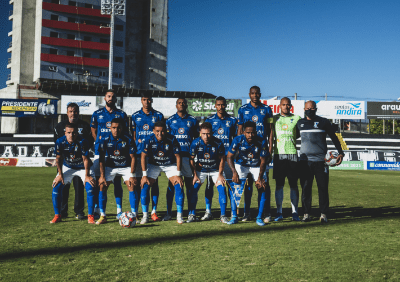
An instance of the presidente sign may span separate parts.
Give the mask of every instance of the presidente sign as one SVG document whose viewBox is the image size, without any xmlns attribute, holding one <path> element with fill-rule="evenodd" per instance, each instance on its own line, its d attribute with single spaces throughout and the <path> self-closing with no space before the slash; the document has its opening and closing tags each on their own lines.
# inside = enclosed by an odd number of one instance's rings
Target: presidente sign
<svg viewBox="0 0 400 282">
<path fill-rule="evenodd" d="M 367 118 L 370 119 L 400 119 L 400 103 L 398 102 L 367 102 Z"/>
<path fill-rule="evenodd" d="M 301 116 L 299 117 L 304 117 L 304 100 L 291 100 L 292 106 L 290 110 L 291 113 L 297 115 Z M 263 104 L 268 105 L 271 109 L 274 115 L 280 113 L 280 100 L 260 100 Z M 246 102 L 249 103 L 251 99 L 247 99 Z"/>
<path fill-rule="evenodd" d="M 24 99 L 0 99 L 0 106 L 1 104 L 0 112 L 0 116 L 19 117 L 31 117 L 44 116 L 53 117 L 53 118 L 57 117 L 57 100 L 43 99 L 30 100 Z"/>
<path fill-rule="evenodd" d="M 208 116 L 216 113 L 215 104 L 215 99 L 199 99 L 189 98 L 188 100 L 187 98 L 188 104 L 188 113 L 196 117 L 200 117 L 202 116 L 206 117 Z M 226 109 L 227 113 L 235 117 L 237 117 L 238 113 L 238 109 L 242 106 L 242 101 L 239 99 L 227 99 L 226 101 L 227 105 Z"/>
<path fill-rule="evenodd" d="M 365 119 L 365 112 L 366 114 L 365 105 L 365 101 L 317 101 L 317 115 L 329 119 Z"/>
</svg>

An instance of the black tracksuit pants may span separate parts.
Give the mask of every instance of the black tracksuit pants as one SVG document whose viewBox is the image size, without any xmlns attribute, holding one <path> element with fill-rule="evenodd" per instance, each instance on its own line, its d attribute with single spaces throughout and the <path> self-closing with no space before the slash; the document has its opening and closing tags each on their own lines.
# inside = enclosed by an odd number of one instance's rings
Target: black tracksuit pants
<svg viewBox="0 0 400 282">
<path fill-rule="evenodd" d="M 75 195 L 74 210 L 75 214 L 84 214 L 84 209 L 85 205 L 84 200 L 84 191 L 85 189 L 82 181 L 80 177 L 74 177 L 72 182 L 75 190 Z M 68 199 L 69 197 L 70 183 L 63 188 L 62 194 L 61 214 L 65 216 L 68 212 Z"/>
</svg>

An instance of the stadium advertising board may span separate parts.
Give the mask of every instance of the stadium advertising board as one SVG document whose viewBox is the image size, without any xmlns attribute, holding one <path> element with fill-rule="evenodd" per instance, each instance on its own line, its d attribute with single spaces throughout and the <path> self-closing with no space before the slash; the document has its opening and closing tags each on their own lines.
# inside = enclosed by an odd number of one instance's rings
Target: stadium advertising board
<svg viewBox="0 0 400 282">
<path fill-rule="evenodd" d="M 367 118 L 370 119 L 400 119 L 400 103 L 398 102 L 367 102 Z"/>
<path fill-rule="evenodd" d="M 317 101 L 317 115 L 329 119 L 365 119 L 366 114 L 365 103 L 364 101 Z"/>
<path fill-rule="evenodd" d="M 47 166 L 48 167 L 55 167 L 56 165 L 56 158 L 51 158 L 39 157 L 35 158 L 31 157 L 33 158 L 0 158 L 0 166 L 6 166 L 27 167 L 43 167 Z"/>
<path fill-rule="evenodd" d="M 152 105 L 154 109 L 161 112 L 164 116 L 164 117 L 168 117 L 176 113 L 176 104 L 177 98 L 153 98 L 153 103 Z M 123 109 L 126 113 L 126 114 L 130 116 L 131 115 L 142 108 L 141 99 L 140 97 L 124 97 L 123 100 Z"/>
<path fill-rule="evenodd" d="M 190 98 L 186 100 L 188 101 L 188 113 L 196 117 L 207 117 L 211 115 L 216 113 L 215 104 L 215 99 L 200 99 Z M 238 109 L 242 106 L 242 100 L 238 99 L 227 99 L 226 101 L 227 103 L 226 112 L 231 115 L 237 117 L 238 113 Z"/>
<path fill-rule="evenodd" d="M 76 96 L 62 95 L 61 98 L 61 114 L 66 114 L 67 112 L 67 108 L 68 104 L 73 103 L 74 103 L 78 104 L 79 108 L 80 114 L 85 115 L 92 115 L 94 111 L 105 107 L 105 105 L 104 96 Z M 122 104 L 122 99 L 121 97 L 117 97 L 116 107 L 121 110 Z"/>
<path fill-rule="evenodd" d="M 329 169 L 334 170 L 364 170 L 364 165 L 363 161 L 344 161 L 338 166 L 334 166 L 329 168 Z"/>
<path fill-rule="evenodd" d="M 0 116 L 17 117 L 34 117 L 43 116 L 55 118 L 57 117 L 57 100 L 43 99 L 0 99 L 0 106 L 1 104 L 0 112 Z"/>
<path fill-rule="evenodd" d="M 304 105 L 305 101 L 303 100 L 291 100 L 292 106 L 292 107 L 290 111 L 293 114 L 301 116 L 299 117 L 304 117 Z M 280 100 L 260 100 L 263 104 L 268 105 L 271 109 L 274 115 L 280 113 Z M 245 103 L 249 103 L 251 99 L 247 99 Z"/>
<path fill-rule="evenodd" d="M 390 162 L 372 161 L 368 161 L 367 165 L 367 169 L 370 170 L 389 170 L 400 171 L 400 162 Z"/>
</svg>

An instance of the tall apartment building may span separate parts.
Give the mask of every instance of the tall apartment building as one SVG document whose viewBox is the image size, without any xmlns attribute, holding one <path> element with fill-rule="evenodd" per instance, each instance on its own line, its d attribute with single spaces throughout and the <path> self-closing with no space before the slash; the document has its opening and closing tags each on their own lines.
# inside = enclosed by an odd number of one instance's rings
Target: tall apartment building
<svg viewBox="0 0 400 282">
<path fill-rule="evenodd" d="M 0 97 L 9 98 L 21 98 L 19 94 L 22 86 L 33 86 L 43 82 L 55 82 L 100 84 L 107 85 L 109 69 L 110 29 L 110 16 L 101 14 L 101 0 L 9 0 L 12 9 L 9 18 L 12 22 L 12 30 L 8 34 L 11 39 L 10 47 L 7 51 L 12 54 L 7 67 L 10 71 L 6 89 L 0 90 Z M 166 90 L 166 86 L 168 15 L 168 0 L 125 0 L 126 8 L 126 16 L 115 16 L 113 76 L 113 85 L 129 88 L 140 89 Z M 5 127 L 11 127 L 10 132 L 16 132 L 17 122 L 13 117 L 3 118 L 1 122 L 2 132 Z M 37 93 L 36 98 L 51 98 L 45 93 Z M 59 98 L 53 92 L 50 97 Z"/>
</svg>

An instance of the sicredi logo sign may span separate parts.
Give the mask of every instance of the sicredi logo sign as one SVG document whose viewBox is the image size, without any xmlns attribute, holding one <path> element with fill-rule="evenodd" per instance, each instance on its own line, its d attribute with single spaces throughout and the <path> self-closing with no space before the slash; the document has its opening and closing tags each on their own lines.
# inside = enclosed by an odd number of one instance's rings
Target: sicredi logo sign
<svg viewBox="0 0 400 282">
<path fill-rule="evenodd" d="M 193 102 L 192 103 L 192 109 L 195 111 L 207 110 L 211 110 L 215 111 L 216 110 L 215 105 L 215 103 L 211 102 L 204 102 L 204 106 L 201 101 L 195 101 Z M 232 111 L 234 108 L 235 103 L 227 103 L 226 111 Z"/>
</svg>

